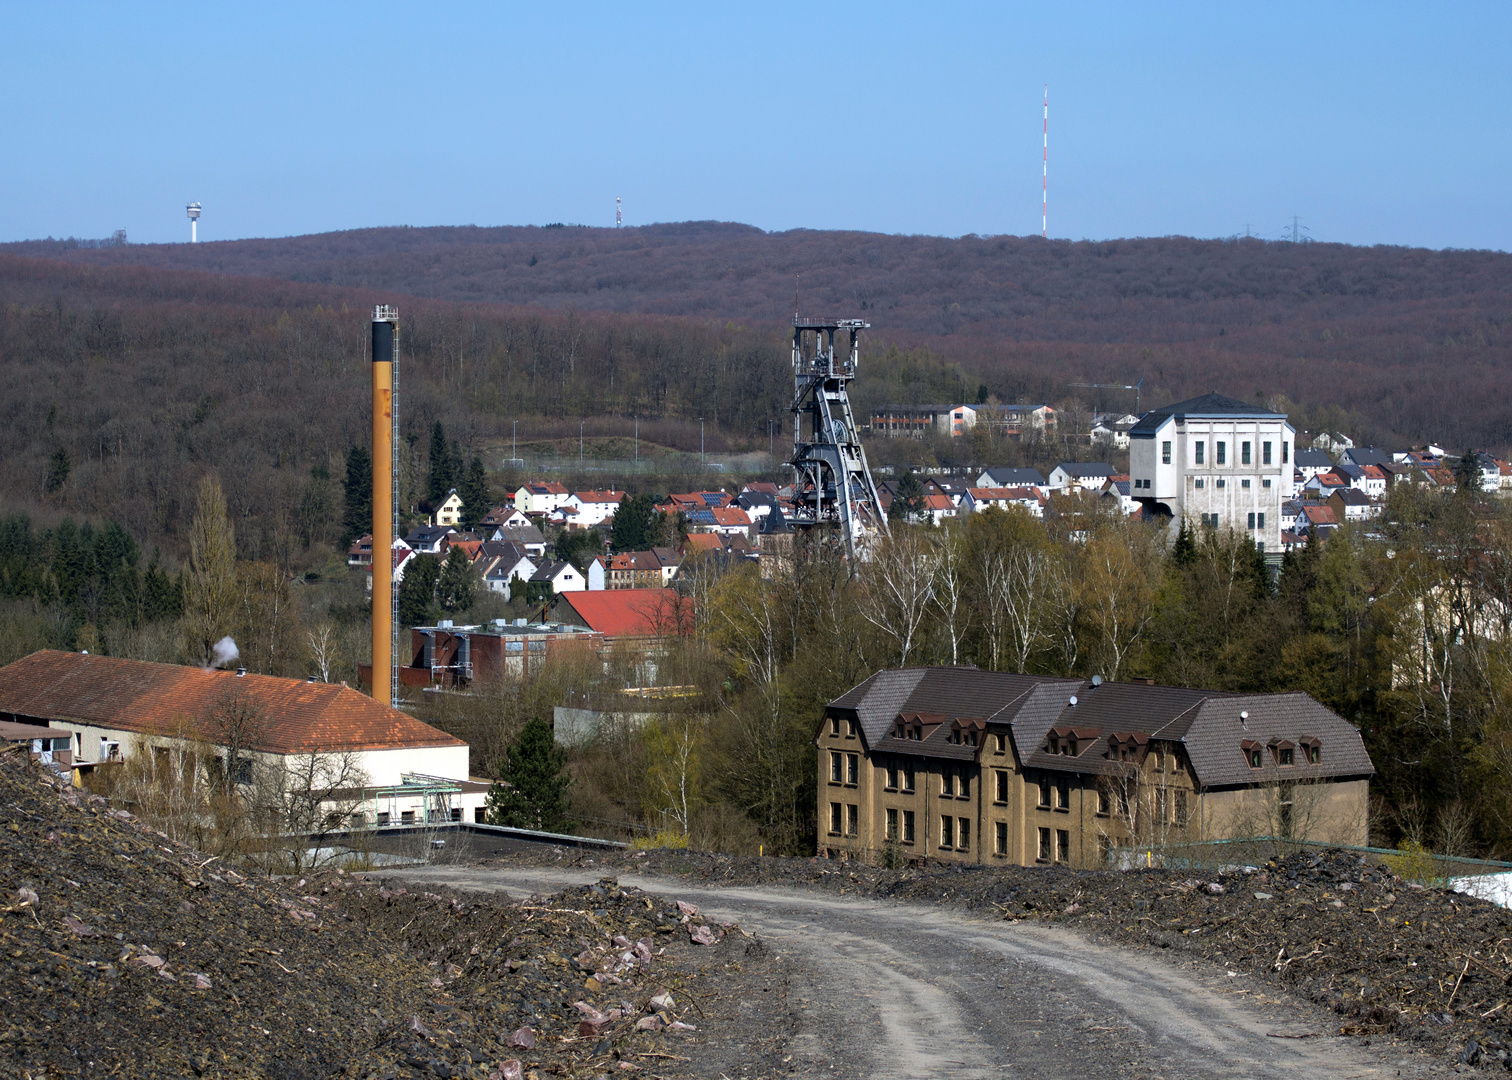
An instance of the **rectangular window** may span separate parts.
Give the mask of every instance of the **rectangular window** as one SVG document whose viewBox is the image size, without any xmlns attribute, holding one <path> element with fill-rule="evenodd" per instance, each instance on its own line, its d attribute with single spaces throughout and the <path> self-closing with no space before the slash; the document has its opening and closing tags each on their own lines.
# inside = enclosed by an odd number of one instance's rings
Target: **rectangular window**
<svg viewBox="0 0 1512 1080">
<path fill-rule="evenodd" d="M 474 810 L 475 816 L 475 823 L 484 823 L 486 820 L 486 808 L 482 807 L 479 807 Z"/>
<path fill-rule="evenodd" d="M 1267 489 L 1271 488 L 1272 484 L 1272 478 L 1264 478 L 1262 481 L 1262 486 Z"/>
<path fill-rule="evenodd" d="M 1056 804 L 1058 809 L 1069 810 L 1070 806 L 1069 787 L 1068 780 L 1062 779 L 1057 783 L 1056 794 Z"/>
<path fill-rule="evenodd" d="M 909 763 L 904 766 L 903 771 L 903 790 L 910 792 L 915 791 L 915 773 L 913 764 Z"/>
<path fill-rule="evenodd" d="M 1290 748 L 1283 748 L 1279 750 L 1279 764 L 1285 766 L 1289 766 L 1293 764 L 1293 750 Z"/>
<path fill-rule="evenodd" d="M 1005 822 L 997 822 L 995 825 L 994 848 L 995 854 L 1002 855 L 1007 855 L 1008 837 L 1008 824 Z"/>
<path fill-rule="evenodd" d="M 377 818 L 377 824 L 380 826 L 389 826 L 391 819 L 390 812 L 378 812 L 376 816 Z"/>
<path fill-rule="evenodd" d="M 859 755 L 855 754 L 848 754 L 846 757 L 846 783 L 852 785 L 858 784 L 859 776 Z"/>
<path fill-rule="evenodd" d="M 1272 444 L 1269 440 L 1262 443 L 1262 464 L 1267 465 L 1272 464 Z"/>
<path fill-rule="evenodd" d="M 830 822 L 829 831 L 831 835 L 839 835 L 842 828 L 842 804 L 833 801 L 830 806 Z"/>
<path fill-rule="evenodd" d="M 456 808 L 452 808 L 450 817 L 453 822 L 458 822 L 462 821 L 462 816 L 463 812 L 462 808 L 458 807 Z"/>
<path fill-rule="evenodd" d="M 911 810 L 905 810 L 903 813 L 903 842 L 912 844 L 915 840 L 915 812 Z"/>
<path fill-rule="evenodd" d="M 830 781 L 833 783 L 841 783 L 843 775 L 842 754 L 838 752 L 831 752 L 830 757 Z"/>
<path fill-rule="evenodd" d="M 896 790 L 898 785 L 898 770 L 895 762 L 889 761 L 886 767 L 886 782 L 885 786 L 887 790 Z"/>
<path fill-rule="evenodd" d="M 1216 480 L 1216 487 L 1221 489 L 1226 487 L 1226 479 L 1221 477 Z"/>
<path fill-rule="evenodd" d="M 1253 511 L 1247 514 L 1248 529 L 1252 530 L 1256 528 L 1256 515 Z"/>
<path fill-rule="evenodd" d="M 899 811 L 895 808 L 888 808 L 886 811 L 886 839 L 895 842 L 899 839 Z"/>
<path fill-rule="evenodd" d="M 1047 777 L 1039 780 L 1039 807 L 1048 809 L 1051 805 L 1051 780 Z"/>
<path fill-rule="evenodd" d="M 414 824 L 415 820 L 415 811 L 411 810 L 406 810 L 401 812 L 401 824 Z"/>
<path fill-rule="evenodd" d="M 1281 443 L 1281 459 L 1283 465 L 1289 463 L 1289 444 L 1283 440 Z"/>
<path fill-rule="evenodd" d="M 1247 441 L 1241 442 L 1241 464 L 1248 465 L 1252 463 L 1251 448 L 1251 442 Z"/>
<path fill-rule="evenodd" d="M 1052 857 L 1051 836 L 1051 829 L 1042 827 L 1038 829 L 1038 858 L 1042 861 L 1050 861 Z"/>
<path fill-rule="evenodd" d="M 1169 441 L 1162 441 L 1162 464 L 1168 465 L 1172 463 L 1172 443 Z"/>
<path fill-rule="evenodd" d="M 1006 752 L 1006 735 L 1002 733 L 995 734 L 995 753 L 1002 754 Z"/>
<path fill-rule="evenodd" d="M 840 734 L 840 717 L 831 717 L 830 728 L 831 726 L 831 735 L 837 738 Z"/>
<path fill-rule="evenodd" d="M 1265 529 L 1265 516 L 1264 512 L 1259 512 L 1257 515 L 1257 528 L 1261 530 Z"/>
<path fill-rule="evenodd" d="M 1187 791 L 1178 789 L 1175 793 L 1175 825 L 1183 828 L 1188 824 Z"/>
<path fill-rule="evenodd" d="M 1198 439 L 1195 443 L 1194 454 L 1194 463 L 1198 465 L 1205 465 L 1205 441 Z"/>
<path fill-rule="evenodd" d="M 1252 482 L 1250 478 L 1244 478 L 1241 482 L 1242 489 L 1250 489 L 1252 485 Z"/>
<path fill-rule="evenodd" d="M 858 835 L 859 829 L 859 817 L 858 813 L 859 809 L 857 804 L 849 804 L 847 807 L 847 823 L 846 832 L 848 836 L 854 837 Z"/>
<path fill-rule="evenodd" d="M 1220 465 L 1226 464 L 1226 441 L 1215 441 L 1215 464 Z"/>
<path fill-rule="evenodd" d="M 1069 862 L 1070 858 L 1070 834 L 1068 830 L 1057 830 L 1056 838 L 1057 850 L 1057 861 L 1065 863 Z"/>
<path fill-rule="evenodd" d="M 1097 794 L 1097 814 L 1105 816 L 1111 812 L 1111 801 L 1109 793 L 1105 788 L 1099 787 Z"/>
<path fill-rule="evenodd" d="M 857 721 L 854 719 L 847 719 L 847 738 L 855 738 L 857 735 Z"/>
<path fill-rule="evenodd" d="M 1009 773 L 1004 770 L 997 770 L 994 775 L 995 779 L 995 802 L 1004 803 L 1008 802 L 1009 780 Z"/>
<path fill-rule="evenodd" d="M 959 818 L 958 822 L 957 837 L 958 841 L 957 846 L 959 850 L 965 851 L 970 849 L 971 827 L 970 819 L 966 818 Z"/>
<path fill-rule="evenodd" d="M 1199 489 L 1204 488 L 1204 478 L 1195 478 L 1195 487 Z"/>
<path fill-rule="evenodd" d="M 968 766 L 960 766 L 960 772 L 958 788 L 958 797 L 963 798 L 969 798 L 970 794 L 971 778 Z"/>
<path fill-rule="evenodd" d="M 950 766 L 946 765 L 941 767 L 941 793 L 942 797 L 949 797 L 953 796 L 954 776 L 953 771 Z"/>
<path fill-rule="evenodd" d="M 1154 817 L 1156 822 L 1160 824 L 1166 823 L 1167 819 L 1167 793 L 1165 788 L 1156 788 L 1154 795 Z"/>
<path fill-rule="evenodd" d="M 955 819 L 951 816 L 942 814 L 941 821 L 940 847 L 945 848 L 950 848 L 954 847 L 954 825 Z"/>
</svg>

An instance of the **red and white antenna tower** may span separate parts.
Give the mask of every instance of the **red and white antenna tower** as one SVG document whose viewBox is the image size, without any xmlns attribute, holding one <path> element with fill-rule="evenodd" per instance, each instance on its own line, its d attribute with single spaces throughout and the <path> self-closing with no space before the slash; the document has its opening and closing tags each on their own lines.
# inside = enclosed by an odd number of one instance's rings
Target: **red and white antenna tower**
<svg viewBox="0 0 1512 1080">
<path fill-rule="evenodd" d="M 616 228 L 621 227 L 622 221 L 622 198 L 617 196 L 616 199 Z"/>
<path fill-rule="evenodd" d="M 1048 181 L 1048 84 L 1045 84 L 1044 93 L 1044 139 L 1042 173 L 1042 238 L 1047 238 Z"/>
</svg>

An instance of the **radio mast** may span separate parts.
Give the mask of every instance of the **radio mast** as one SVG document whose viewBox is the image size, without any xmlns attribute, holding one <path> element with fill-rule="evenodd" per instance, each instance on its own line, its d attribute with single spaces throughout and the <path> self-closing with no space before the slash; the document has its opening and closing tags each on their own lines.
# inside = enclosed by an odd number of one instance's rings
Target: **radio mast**
<svg viewBox="0 0 1512 1080">
<path fill-rule="evenodd" d="M 1047 238 L 1048 178 L 1048 84 L 1044 86 L 1044 113 L 1042 177 L 1042 238 Z"/>
</svg>

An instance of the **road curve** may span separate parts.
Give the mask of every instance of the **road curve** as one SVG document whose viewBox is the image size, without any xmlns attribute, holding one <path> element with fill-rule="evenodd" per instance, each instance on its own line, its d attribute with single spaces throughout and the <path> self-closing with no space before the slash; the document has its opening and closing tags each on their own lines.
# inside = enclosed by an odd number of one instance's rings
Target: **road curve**
<svg viewBox="0 0 1512 1080">
<path fill-rule="evenodd" d="M 800 1076 L 974 1080 L 981 1078 L 1187 1077 L 1319 1080 L 1430 1075 L 1448 1071 L 1428 1058 L 1336 1036 L 1337 1020 L 1298 1002 L 1269 999 L 1246 978 L 1203 973 L 1147 954 L 1092 941 L 1060 928 L 986 920 L 946 908 L 837 896 L 779 887 L 697 887 L 677 879 L 620 874 L 620 883 L 696 903 L 710 919 L 733 922 L 762 937 L 792 965 L 790 1036 L 783 1071 Z M 529 895 L 598 880 L 595 870 L 461 866 L 394 869 L 389 876 L 474 891 Z"/>
</svg>

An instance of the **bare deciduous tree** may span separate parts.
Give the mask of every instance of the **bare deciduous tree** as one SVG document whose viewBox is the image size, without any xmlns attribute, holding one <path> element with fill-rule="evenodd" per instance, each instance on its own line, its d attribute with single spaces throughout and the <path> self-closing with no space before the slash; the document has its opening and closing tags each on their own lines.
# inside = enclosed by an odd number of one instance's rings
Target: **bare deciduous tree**
<svg viewBox="0 0 1512 1080">
<path fill-rule="evenodd" d="M 860 565 L 857 613 L 894 643 L 898 667 L 905 667 L 917 643 L 931 605 L 939 569 L 940 555 L 934 543 L 918 529 L 900 526 L 874 545 L 871 559 Z"/>
</svg>

